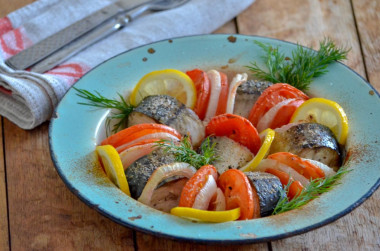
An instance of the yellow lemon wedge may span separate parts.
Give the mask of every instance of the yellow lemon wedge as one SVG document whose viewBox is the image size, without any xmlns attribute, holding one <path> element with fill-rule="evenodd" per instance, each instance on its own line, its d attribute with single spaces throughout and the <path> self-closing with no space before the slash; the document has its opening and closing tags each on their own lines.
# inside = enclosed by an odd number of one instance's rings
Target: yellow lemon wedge
<svg viewBox="0 0 380 251">
<path fill-rule="evenodd" d="M 339 144 L 344 145 L 346 141 L 348 133 L 349 128 L 348 121 L 347 117 L 342 107 L 337 103 L 333 101 L 327 99 L 321 98 L 311 98 L 303 103 L 302 105 L 297 108 L 292 117 L 290 122 L 313 122 L 321 124 L 326 126 L 330 128 L 336 137 Z"/>
<path fill-rule="evenodd" d="M 262 144 L 259 150 L 254 158 L 243 167 L 240 169 L 244 172 L 253 171 L 258 166 L 262 159 L 264 159 L 267 155 L 269 151 L 271 145 L 274 139 L 275 135 L 275 131 L 269 128 L 267 128 L 259 134 Z"/>
<path fill-rule="evenodd" d="M 186 207 L 175 207 L 170 210 L 171 214 L 181 217 L 196 221 L 209 222 L 218 223 L 232 221 L 237 220 L 240 216 L 240 208 L 232 209 L 233 210 L 219 211 L 210 211 L 197 209 Z"/>
<path fill-rule="evenodd" d="M 172 69 L 166 69 L 151 72 L 142 77 L 133 90 L 130 97 L 130 103 L 136 107 L 146 96 L 155 95 L 168 95 L 176 98 L 185 105 L 190 108 L 194 108 L 196 101 L 196 89 L 194 84 L 190 77 L 184 73 L 178 70 Z"/>
<path fill-rule="evenodd" d="M 123 166 L 120 157 L 118 153 L 114 147 L 110 145 L 105 145 L 101 146 L 96 146 L 96 151 L 99 157 L 109 179 L 126 194 L 130 197 L 130 192 L 128 183 L 125 175 Z"/>
</svg>

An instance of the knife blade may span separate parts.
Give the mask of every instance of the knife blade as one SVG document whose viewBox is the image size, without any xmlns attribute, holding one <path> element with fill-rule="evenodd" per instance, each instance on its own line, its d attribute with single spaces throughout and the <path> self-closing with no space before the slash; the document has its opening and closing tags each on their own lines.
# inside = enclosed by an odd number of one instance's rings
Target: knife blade
<svg viewBox="0 0 380 251">
<path fill-rule="evenodd" d="M 44 39 L 30 47 L 9 58 L 5 62 L 8 66 L 16 70 L 22 70 L 26 69 L 47 57 L 57 51 L 84 34 L 110 19 L 114 17 L 121 12 L 126 10 L 126 8 L 130 8 L 134 5 L 135 6 L 141 4 L 141 1 L 129 1 L 127 4 L 125 0 L 120 0 L 103 8 L 84 18 L 74 23 L 62 30 Z"/>
</svg>

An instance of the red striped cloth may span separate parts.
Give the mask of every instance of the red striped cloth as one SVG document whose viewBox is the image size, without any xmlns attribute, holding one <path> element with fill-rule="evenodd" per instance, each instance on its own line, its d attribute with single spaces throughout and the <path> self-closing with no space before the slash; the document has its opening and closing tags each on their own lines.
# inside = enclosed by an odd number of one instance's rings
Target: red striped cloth
<svg viewBox="0 0 380 251">
<path fill-rule="evenodd" d="M 236 16 L 255 1 L 253 0 L 193 0 L 178 8 L 166 11 L 152 13 L 139 18 L 120 31 L 79 53 L 62 64 L 42 74 L 35 73 L 28 71 L 16 71 L 4 65 L 4 60 L 60 30 L 106 6 L 115 2 L 117 0 L 107 0 L 91 1 L 90 5 L 87 0 L 39 0 L 0 19 L 0 115 L 4 116 L 20 127 L 26 129 L 31 129 L 50 119 L 55 108 L 65 93 L 78 79 L 95 66 L 120 53 L 138 46 L 160 40 L 182 36 L 211 33 L 222 25 Z M 145 1 L 141 0 L 130 0 L 126 2 L 132 6 Z"/>
</svg>

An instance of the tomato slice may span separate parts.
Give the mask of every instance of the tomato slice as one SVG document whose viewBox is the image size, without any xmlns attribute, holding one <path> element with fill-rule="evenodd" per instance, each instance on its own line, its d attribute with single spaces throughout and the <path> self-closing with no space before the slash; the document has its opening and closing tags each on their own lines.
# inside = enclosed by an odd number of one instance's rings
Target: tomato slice
<svg viewBox="0 0 380 251">
<path fill-rule="evenodd" d="M 296 197 L 301 193 L 304 188 L 302 184 L 298 181 L 297 180 L 293 181 L 289 187 L 288 193 L 287 196 L 288 196 L 290 200 L 294 198 L 295 197 Z"/>
<path fill-rule="evenodd" d="M 308 96 L 301 91 L 294 87 L 288 84 L 282 83 L 277 83 L 265 89 L 251 109 L 248 119 L 251 121 L 254 126 L 258 126 L 257 125 L 260 119 L 268 110 L 278 103 L 286 99 L 296 98 L 297 99 L 302 99 L 307 100 Z"/>
<path fill-rule="evenodd" d="M 276 176 L 280 179 L 281 184 L 285 187 L 289 182 L 289 179 L 291 179 L 291 184 L 289 187 L 289 188 L 287 196 L 289 199 L 290 200 L 297 196 L 303 189 L 304 188 L 302 184 L 298 181 L 297 180 L 295 181 L 290 178 L 289 174 L 280 170 L 272 168 L 268 168 L 264 171 L 271 174 L 272 174 Z"/>
<path fill-rule="evenodd" d="M 240 216 L 239 220 L 243 220 L 256 218 L 260 217 L 260 209 L 259 200 L 256 192 L 253 190 L 249 181 L 245 174 L 241 171 L 236 169 L 230 169 L 221 174 L 218 180 L 218 185 L 224 193 L 226 201 L 226 210 L 234 209 L 240 207 Z"/>
<path fill-rule="evenodd" d="M 232 114 L 222 114 L 212 118 L 206 127 L 206 136 L 212 135 L 219 136 L 226 136 L 239 143 L 247 147 L 252 153 L 256 154 L 260 148 L 261 142 L 259 135 L 255 127 L 245 118 L 238 115 Z"/>
<path fill-rule="evenodd" d="M 217 171 L 215 167 L 211 165 L 206 165 L 204 166 L 203 166 L 189 179 L 185 185 L 182 190 L 180 199 L 179 203 L 179 207 L 192 207 L 196 198 L 197 195 L 207 181 L 208 176 L 212 174 L 216 181 L 218 176 Z"/>
<path fill-rule="evenodd" d="M 294 154 L 287 152 L 278 152 L 273 154 L 272 154 L 267 157 L 269 159 L 273 159 L 279 161 L 279 162 L 289 166 L 308 179 L 312 179 L 323 178 L 325 177 L 324 171 L 320 168 L 319 167 L 314 165 L 307 161 L 301 159 L 301 158 Z"/>
<path fill-rule="evenodd" d="M 282 126 L 290 123 L 290 120 L 292 116 L 295 111 L 305 100 L 303 99 L 296 99 L 285 105 L 284 105 L 280 108 L 279 109 L 271 122 L 269 127 L 272 129 L 274 129 L 278 128 Z"/>
<path fill-rule="evenodd" d="M 200 119 L 203 120 L 207 111 L 207 108 L 210 96 L 210 88 L 211 88 L 209 79 L 206 72 L 203 71 L 199 69 L 193 69 L 195 70 L 187 71 L 186 73 L 192 80 L 194 83 L 197 93 L 197 100 L 194 109 L 193 109 Z"/>
<path fill-rule="evenodd" d="M 180 140 L 181 139 L 181 135 L 173 128 L 165 125 L 159 124 L 148 123 L 146 124 L 139 124 L 132 126 L 120 131 L 115 134 L 112 135 L 101 142 L 101 145 L 106 145 L 108 144 L 113 146 L 116 148 L 125 144 L 126 143 L 148 134 L 163 132 L 169 133 L 170 134 L 176 137 Z"/>
<path fill-rule="evenodd" d="M 226 113 L 228 97 L 228 92 L 229 88 L 228 81 L 226 74 L 219 72 L 221 79 L 221 91 L 219 97 L 217 109 L 215 115 L 218 115 Z"/>
</svg>

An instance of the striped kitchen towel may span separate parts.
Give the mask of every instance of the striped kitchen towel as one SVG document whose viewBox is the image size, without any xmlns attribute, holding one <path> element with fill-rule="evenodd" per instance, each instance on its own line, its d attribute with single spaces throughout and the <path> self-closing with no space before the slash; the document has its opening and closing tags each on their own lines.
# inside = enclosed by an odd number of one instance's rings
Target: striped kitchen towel
<svg viewBox="0 0 380 251">
<path fill-rule="evenodd" d="M 100 9 L 115 2 L 117 0 L 105 0 L 91 1 L 90 5 L 87 0 L 39 0 L 18 10 L 0 19 L 0 114 L 8 119 L 23 129 L 31 129 L 50 119 L 55 108 L 63 96 L 72 85 L 88 71 L 102 62 L 122 52 L 138 46 L 156 41 L 175 37 L 199 34 L 209 34 L 236 16 L 255 1 L 253 0 L 193 0 L 175 9 L 159 12 L 151 13 L 135 20 L 120 31 L 100 41 L 84 50 L 60 65 L 42 74 L 35 73 L 28 71 L 13 70 L 5 65 L 4 61 L 11 56 Z M 144 1 L 140 0 L 131 0 L 127 3 L 133 6 Z"/>
</svg>

